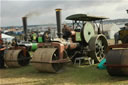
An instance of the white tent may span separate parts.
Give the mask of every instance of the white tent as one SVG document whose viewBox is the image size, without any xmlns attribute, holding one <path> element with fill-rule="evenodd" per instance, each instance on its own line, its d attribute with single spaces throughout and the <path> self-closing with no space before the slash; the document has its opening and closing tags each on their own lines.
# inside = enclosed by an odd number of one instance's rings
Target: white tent
<svg viewBox="0 0 128 85">
<path fill-rule="evenodd" d="M 114 39 L 114 34 L 120 30 L 120 28 L 115 24 L 105 24 L 104 26 L 103 24 L 104 31 L 107 35 L 108 38 L 113 39 Z"/>
<path fill-rule="evenodd" d="M 12 38 L 13 40 L 14 38 L 15 37 L 4 34 L 1 34 L 2 38 L 4 42 L 12 42 Z"/>
</svg>

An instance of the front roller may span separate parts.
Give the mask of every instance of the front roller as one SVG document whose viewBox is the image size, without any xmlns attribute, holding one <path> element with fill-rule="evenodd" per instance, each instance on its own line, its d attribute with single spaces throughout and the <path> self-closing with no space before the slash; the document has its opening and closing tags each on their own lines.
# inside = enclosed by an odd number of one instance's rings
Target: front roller
<svg viewBox="0 0 128 85">
<path fill-rule="evenodd" d="M 98 35 L 92 36 L 90 40 L 89 41 L 89 46 L 90 50 L 89 54 L 91 58 L 92 56 L 92 60 L 93 58 L 95 62 L 98 63 L 104 58 L 107 51 L 108 44 L 107 41 L 106 37 L 102 34 L 100 34 Z"/>
<path fill-rule="evenodd" d="M 110 50 L 107 54 L 106 60 L 106 64 L 108 73 L 112 76 L 128 76 L 128 49 L 124 49 L 120 48 L 121 49 L 114 49 Z"/>
<path fill-rule="evenodd" d="M 35 52 L 33 57 L 32 58 L 32 64 L 38 71 L 43 72 L 51 72 L 55 73 L 59 71 L 63 68 L 63 63 L 58 62 L 54 63 L 52 61 L 60 60 L 59 59 L 59 53 L 57 48 L 38 48 Z M 64 58 L 65 56 L 65 52 L 63 56 Z"/>
<path fill-rule="evenodd" d="M 7 51 L 4 57 L 5 62 L 8 67 L 19 67 L 28 65 L 31 58 L 29 52 L 27 51 L 26 50 L 24 54 L 24 51 L 22 49 L 18 49 L 16 50 L 7 50 Z"/>
</svg>

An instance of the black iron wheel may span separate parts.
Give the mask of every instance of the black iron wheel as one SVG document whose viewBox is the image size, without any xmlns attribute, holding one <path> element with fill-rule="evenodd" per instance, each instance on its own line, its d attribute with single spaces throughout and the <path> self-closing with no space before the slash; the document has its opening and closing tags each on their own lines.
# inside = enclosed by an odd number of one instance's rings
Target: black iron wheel
<svg viewBox="0 0 128 85">
<path fill-rule="evenodd" d="M 25 57 L 23 51 L 21 51 L 18 56 L 18 62 L 21 66 L 25 66 L 29 64 L 30 63 L 30 59 L 31 59 L 30 55 L 28 51 L 26 51 L 26 55 Z"/>
</svg>

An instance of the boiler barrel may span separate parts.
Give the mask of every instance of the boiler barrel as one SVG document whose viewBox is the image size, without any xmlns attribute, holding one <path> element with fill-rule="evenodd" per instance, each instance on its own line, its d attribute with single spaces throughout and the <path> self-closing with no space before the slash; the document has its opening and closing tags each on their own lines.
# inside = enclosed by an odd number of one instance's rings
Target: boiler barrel
<svg viewBox="0 0 128 85">
<path fill-rule="evenodd" d="M 108 73 L 112 76 L 117 76 L 128 75 L 128 49 L 112 49 L 114 50 L 110 50 L 107 55 L 106 60 L 106 64 Z"/>
</svg>

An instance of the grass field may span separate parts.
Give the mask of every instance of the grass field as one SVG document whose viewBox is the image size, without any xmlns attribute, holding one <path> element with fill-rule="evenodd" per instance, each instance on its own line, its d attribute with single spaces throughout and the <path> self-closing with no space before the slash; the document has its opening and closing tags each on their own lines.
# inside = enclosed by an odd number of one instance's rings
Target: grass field
<svg viewBox="0 0 128 85">
<path fill-rule="evenodd" d="M 67 65 L 61 73 L 54 74 L 52 73 L 41 73 L 37 71 L 30 65 L 25 67 L 12 69 L 9 68 L 0 70 L 0 85 L 128 85 L 128 77 L 113 77 L 109 76 L 109 75 L 106 70 L 100 70 L 96 68 L 97 65 L 88 66 L 86 65 L 82 66 L 72 65 Z"/>
<path fill-rule="evenodd" d="M 0 85 L 128 85 L 128 77 L 113 77 L 109 76 L 109 75 L 106 70 L 101 70 L 97 69 L 97 65 L 90 65 L 92 66 L 86 65 L 80 66 L 76 65 L 68 64 L 70 65 L 66 65 L 63 71 L 60 73 L 55 74 L 51 73 L 41 73 L 39 72 L 31 66 L 31 65 L 19 68 L 14 68 L 0 69 Z M 113 40 L 109 40 L 109 44 L 114 44 L 114 42 Z"/>
</svg>

